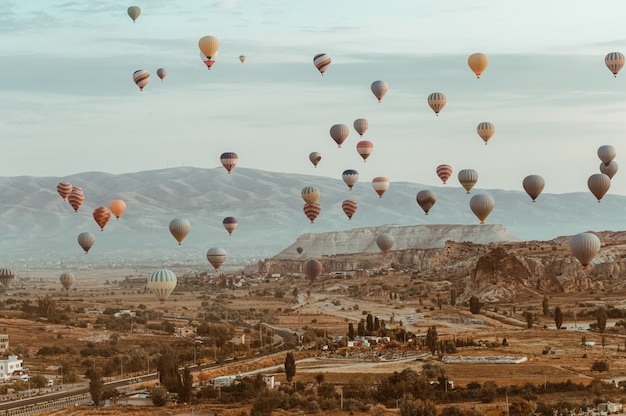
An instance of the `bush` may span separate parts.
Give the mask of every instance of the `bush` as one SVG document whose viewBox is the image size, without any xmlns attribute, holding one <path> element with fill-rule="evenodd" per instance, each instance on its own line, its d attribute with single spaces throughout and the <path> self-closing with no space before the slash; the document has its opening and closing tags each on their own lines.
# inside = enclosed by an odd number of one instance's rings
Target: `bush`
<svg viewBox="0 0 626 416">
<path fill-rule="evenodd" d="M 609 365 L 606 361 L 602 360 L 597 360 L 592 364 L 591 371 L 606 372 L 609 370 Z"/>
</svg>

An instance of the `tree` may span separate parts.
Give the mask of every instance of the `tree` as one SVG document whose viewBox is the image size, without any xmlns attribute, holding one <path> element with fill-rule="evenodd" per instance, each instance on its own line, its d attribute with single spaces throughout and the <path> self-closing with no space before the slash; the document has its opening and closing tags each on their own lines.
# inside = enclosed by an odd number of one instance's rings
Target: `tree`
<svg viewBox="0 0 626 416">
<path fill-rule="evenodd" d="M 450 304 L 451 306 L 455 306 L 456 305 L 457 295 L 457 291 L 455 287 L 451 287 L 450 290 Z"/>
<path fill-rule="evenodd" d="M 160 407 L 164 406 L 167 400 L 167 391 L 163 388 L 159 386 L 155 386 L 150 390 L 151 398 L 152 396 L 152 401 L 155 406 Z"/>
<path fill-rule="evenodd" d="M 371 334 L 374 330 L 374 319 L 372 314 L 370 313 L 369 313 L 366 318 L 366 329 L 367 333 Z"/>
<path fill-rule="evenodd" d="M 47 379 L 44 375 L 40 374 L 36 374 L 36 375 L 31 376 L 29 381 L 34 388 L 41 388 L 46 387 L 47 383 Z"/>
<path fill-rule="evenodd" d="M 607 362 L 602 360 L 595 360 L 591 368 L 591 371 L 605 372 L 609 371 L 609 366 Z"/>
<path fill-rule="evenodd" d="M 543 316 L 548 316 L 549 314 L 549 300 L 547 295 L 544 295 L 542 303 Z"/>
<path fill-rule="evenodd" d="M 179 401 L 187 404 L 190 400 L 193 387 L 193 377 L 189 369 L 186 365 L 184 369 L 183 368 L 182 380 L 178 394 Z"/>
<path fill-rule="evenodd" d="M 89 392 L 92 400 L 95 406 L 99 405 L 101 401 L 104 384 L 100 371 L 97 369 L 89 369 L 86 374 L 89 379 Z"/>
<path fill-rule="evenodd" d="M 481 305 L 479 300 L 476 296 L 472 296 L 469 300 L 469 309 L 472 314 L 478 314 L 480 313 Z"/>
<path fill-rule="evenodd" d="M 536 409 L 536 405 L 530 401 L 522 400 L 516 400 L 509 405 L 509 416 L 532 416 Z"/>
<path fill-rule="evenodd" d="M 598 328 L 601 333 L 603 333 L 606 327 L 607 321 L 607 315 L 606 311 L 604 307 L 599 307 L 596 312 L 596 316 Z"/>
<path fill-rule="evenodd" d="M 180 392 L 181 380 L 178 371 L 178 360 L 176 354 L 169 345 L 164 345 L 161 350 L 161 354 L 157 363 L 157 368 L 160 378 L 160 382 L 167 391 L 176 392 Z"/>
<path fill-rule="evenodd" d="M 365 324 L 363 320 L 361 320 L 358 322 L 357 329 L 357 333 L 359 337 L 361 337 L 365 336 Z"/>
<path fill-rule="evenodd" d="M 526 320 L 527 328 L 530 329 L 533 327 L 534 321 L 534 316 L 532 313 L 532 312 L 525 311 L 524 314 L 524 316 Z"/>
<path fill-rule="evenodd" d="M 315 377 L 317 383 L 320 385 L 323 383 L 324 383 L 325 377 L 323 373 L 318 373 Z"/>
<path fill-rule="evenodd" d="M 437 349 L 438 334 L 435 326 L 432 326 L 428 328 L 425 341 L 432 355 L 434 355 Z"/>
<path fill-rule="evenodd" d="M 296 373 L 296 365 L 294 357 L 292 352 L 288 352 L 286 355 L 284 365 L 285 370 L 286 378 L 289 383 L 291 383 Z"/>
<path fill-rule="evenodd" d="M 349 323 L 348 326 L 348 333 L 347 335 L 349 340 L 354 340 L 356 334 L 355 333 L 354 327 L 353 323 Z"/>
<path fill-rule="evenodd" d="M 563 315 L 560 307 L 557 306 L 555 309 L 554 313 L 554 317 L 555 323 L 557 329 L 561 329 L 563 322 Z"/>
</svg>

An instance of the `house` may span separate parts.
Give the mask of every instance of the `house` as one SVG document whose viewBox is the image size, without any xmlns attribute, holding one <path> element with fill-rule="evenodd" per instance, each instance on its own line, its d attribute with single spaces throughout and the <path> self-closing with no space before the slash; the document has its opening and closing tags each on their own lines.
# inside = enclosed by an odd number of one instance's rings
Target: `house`
<svg viewBox="0 0 626 416">
<path fill-rule="evenodd" d="M 230 376 L 224 376 L 216 377 L 211 380 L 211 384 L 215 387 L 229 386 L 233 384 L 236 380 L 236 376 L 228 375 Z"/>
<path fill-rule="evenodd" d="M 0 351 L 7 351 L 9 348 L 9 335 L 7 334 L 0 334 Z"/>
<path fill-rule="evenodd" d="M 196 329 L 195 327 L 187 326 L 176 326 L 175 329 L 175 335 L 179 337 L 195 337 L 196 335 Z"/>
<path fill-rule="evenodd" d="M 17 356 L 10 355 L 6 360 L 0 360 L 0 380 L 6 381 L 10 379 L 14 376 L 22 373 L 23 369 L 22 365 L 23 361 L 18 359 Z"/>
<path fill-rule="evenodd" d="M 264 374 L 263 379 L 268 389 L 273 389 L 275 386 L 275 382 L 274 375 L 265 375 Z"/>
<path fill-rule="evenodd" d="M 137 390 L 129 391 L 120 396 L 118 400 L 117 404 L 121 406 L 152 406 L 153 402 L 148 389 Z"/>
<path fill-rule="evenodd" d="M 115 317 L 118 318 L 125 316 L 134 317 L 136 316 L 136 313 L 133 311 L 129 310 L 120 310 L 112 315 Z"/>
<path fill-rule="evenodd" d="M 616 413 L 621 412 L 623 407 L 621 403 L 603 402 L 605 403 L 599 403 L 597 407 L 598 411 L 601 412 L 612 413 Z"/>
</svg>

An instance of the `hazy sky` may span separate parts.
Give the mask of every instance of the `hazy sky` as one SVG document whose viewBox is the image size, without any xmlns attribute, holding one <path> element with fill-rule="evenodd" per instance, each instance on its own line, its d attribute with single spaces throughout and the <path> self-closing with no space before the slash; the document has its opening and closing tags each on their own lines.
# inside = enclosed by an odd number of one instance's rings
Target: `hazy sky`
<svg viewBox="0 0 626 416">
<path fill-rule="evenodd" d="M 607 143 L 616 147 L 618 164 L 626 150 L 626 70 L 615 79 L 603 62 L 607 52 L 626 52 L 625 1 L 617 0 L 593 2 L 573 0 L 485 1 L 255 0 L 195 1 L 147 0 L 142 2 L 49 0 L 15 1 L 0 2 L 0 129 L 3 145 L 0 154 L 0 176 L 63 176 L 88 171 L 122 173 L 178 166 L 217 167 L 221 152 L 237 151 L 240 166 L 270 171 L 320 175 L 340 178 L 344 169 L 358 169 L 361 183 L 385 175 L 389 180 L 441 185 L 434 168 L 441 163 L 451 164 L 455 172 L 449 183 L 457 187 L 456 172 L 469 167 L 479 171 L 478 187 L 520 190 L 523 177 L 538 173 L 546 179 L 545 193 L 587 191 L 587 177 L 599 171 L 598 147 Z M 209 72 L 200 59 L 197 42 L 205 34 L 220 39 L 219 59 Z M 368 118 L 370 127 L 363 138 L 374 142 L 374 152 L 365 164 L 354 148 L 360 138 L 351 126 L 355 118 Z M 466 64 L 468 55 L 481 51 L 490 57 L 490 65 L 478 81 Z M 328 135 L 331 126 L 340 122 L 351 127 L 351 134 L 340 150 Z M 449 101 L 438 118 L 426 104 L 428 94 L 442 91 Z M 494 122 L 497 132 L 486 147 L 476 132 L 478 122 Z M 313 55 L 323 52 L 332 56 L 332 63 L 323 78 L 312 64 Z M 389 83 L 389 92 L 379 105 L 369 87 L 378 78 Z M 147 69 L 153 77 L 142 93 L 132 81 L 133 71 Z M 626 172 L 617 172 L 609 193 L 626 194 Z M 126 13 L 128 6 L 139 5 L 143 11 L 135 24 Z M 307 157 L 312 150 L 322 152 L 322 161 L 315 169 Z M 155 74 L 158 67 L 167 68 L 169 75 L 161 82 Z M 243 65 L 237 59 L 242 53 L 248 58 Z"/>
</svg>

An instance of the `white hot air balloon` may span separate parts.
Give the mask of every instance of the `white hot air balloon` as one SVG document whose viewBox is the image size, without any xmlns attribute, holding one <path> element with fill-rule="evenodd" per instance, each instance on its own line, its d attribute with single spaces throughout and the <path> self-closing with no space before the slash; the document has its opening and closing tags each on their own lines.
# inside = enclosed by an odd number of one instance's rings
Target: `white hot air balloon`
<svg viewBox="0 0 626 416">
<path fill-rule="evenodd" d="M 579 261 L 585 269 L 597 255 L 601 247 L 600 239 L 594 234 L 589 232 L 585 232 L 573 236 L 570 240 L 570 248 L 573 254 Z"/>
<path fill-rule="evenodd" d="M 157 297 L 161 303 L 164 303 L 165 301 L 174 290 L 177 284 L 177 278 L 175 273 L 167 269 L 157 269 L 150 274 L 148 278 L 147 287 Z"/>
<path fill-rule="evenodd" d="M 388 253 L 391 249 L 393 246 L 394 242 L 394 238 L 391 234 L 387 233 L 382 233 L 376 236 L 376 243 L 380 250 L 384 253 Z"/>
</svg>

